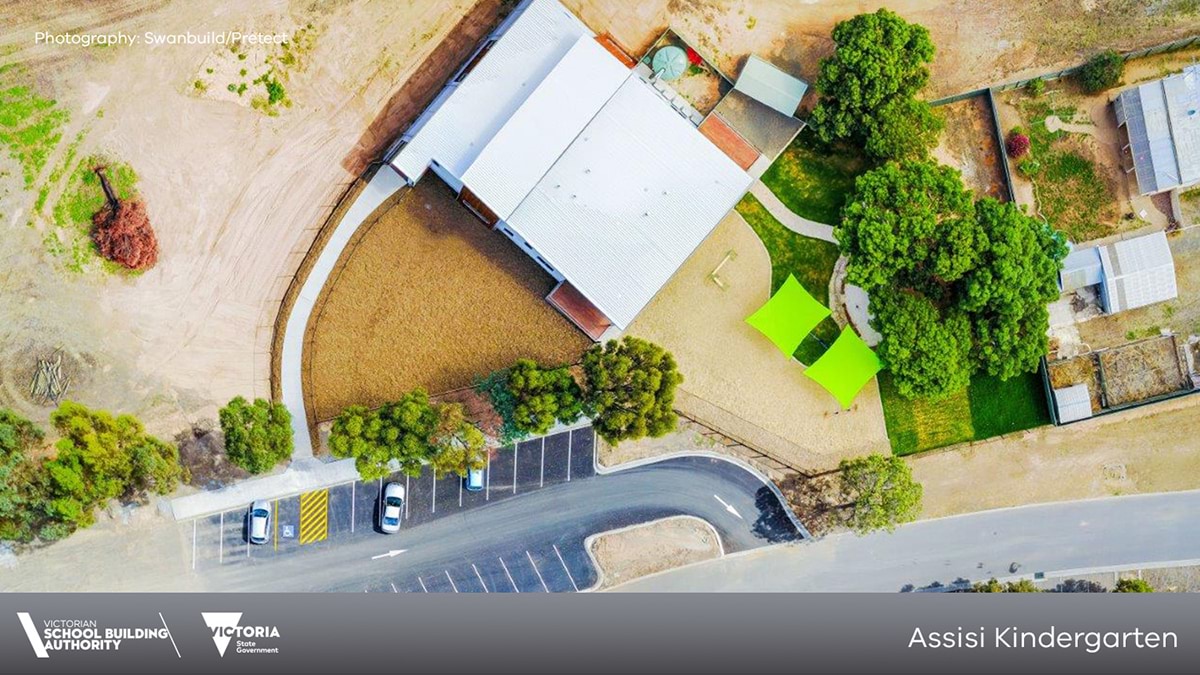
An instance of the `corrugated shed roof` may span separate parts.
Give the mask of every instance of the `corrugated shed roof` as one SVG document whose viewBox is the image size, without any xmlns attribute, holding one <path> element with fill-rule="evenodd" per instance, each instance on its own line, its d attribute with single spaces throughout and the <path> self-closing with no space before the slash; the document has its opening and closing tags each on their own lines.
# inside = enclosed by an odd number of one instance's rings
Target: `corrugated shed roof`
<svg viewBox="0 0 1200 675">
<path fill-rule="evenodd" d="M 1099 252 L 1104 269 L 1106 311 L 1113 313 L 1172 299 L 1178 295 L 1173 258 L 1165 233 L 1160 231 L 1149 235 L 1117 242 L 1100 248 Z"/>
<path fill-rule="evenodd" d="M 1100 284 L 1103 280 L 1103 268 L 1098 250 L 1094 247 L 1073 250 L 1063 261 L 1063 266 L 1060 272 L 1060 285 L 1063 292 L 1068 292 L 1089 286 Z"/>
<path fill-rule="evenodd" d="M 1139 190 L 1145 195 L 1200 181 L 1200 67 L 1189 66 L 1182 73 L 1122 91 L 1115 104 L 1119 123 L 1124 122 L 1127 126 Z"/>
<path fill-rule="evenodd" d="M 772 64 L 755 55 L 750 55 L 738 78 L 734 88 L 788 116 L 794 115 L 808 87 L 807 83 L 783 71 Z"/>
<path fill-rule="evenodd" d="M 627 79 L 544 176 L 506 222 L 532 245 L 619 328 L 625 328 L 747 190 L 753 180 L 657 95 L 650 86 L 636 77 Z"/>
<path fill-rule="evenodd" d="M 592 38 L 584 35 L 496 134 L 462 176 L 464 184 L 502 219 L 507 219 L 557 159 L 631 72 Z"/>
<path fill-rule="evenodd" d="M 1085 382 L 1067 387 L 1053 390 L 1054 397 L 1060 423 L 1065 423 L 1090 418 L 1093 414 L 1089 389 Z"/>
<path fill-rule="evenodd" d="M 413 181 L 421 176 L 432 161 L 436 161 L 456 176 L 461 176 L 493 137 L 582 36 L 594 36 L 587 27 L 555 0 L 531 0 L 487 54 L 455 89 L 437 111 L 392 161 L 393 165 Z"/>
</svg>

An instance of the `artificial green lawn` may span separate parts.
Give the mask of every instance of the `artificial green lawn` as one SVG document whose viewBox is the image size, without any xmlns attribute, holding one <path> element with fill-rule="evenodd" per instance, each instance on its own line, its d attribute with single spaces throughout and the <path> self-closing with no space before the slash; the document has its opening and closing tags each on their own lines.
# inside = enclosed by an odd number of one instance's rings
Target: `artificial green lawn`
<svg viewBox="0 0 1200 675">
<path fill-rule="evenodd" d="M 853 191 L 855 178 L 867 169 L 866 164 L 856 149 L 841 147 L 828 148 L 818 142 L 814 132 L 805 130 L 801 133 L 761 177 L 762 182 L 794 213 L 814 221 L 835 226 L 840 222 L 840 212 L 848 197 Z"/>
<path fill-rule="evenodd" d="M 896 390 L 889 374 L 885 371 L 878 376 L 887 431 L 895 454 L 901 456 L 963 442 L 986 438 L 1049 424 L 1050 420 L 1040 376 L 1036 373 L 1019 375 L 1005 382 L 986 375 L 974 376 L 968 388 L 940 401 L 904 399 Z"/>
<path fill-rule="evenodd" d="M 788 229 L 772 216 L 753 194 L 747 194 L 737 206 L 737 210 L 754 230 L 768 251 L 772 265 L 772 294 L 778 290 L 790 274 L 818 301 L 828 308 L 829 302 L 828 286 L 839 252 L 835 244 L 797 234 Z M 793 356 L 806 365 L 815 362 L 838 337 L 839 331 L 835 321 L 827 316 L 801 343 Z"/>
</svg>

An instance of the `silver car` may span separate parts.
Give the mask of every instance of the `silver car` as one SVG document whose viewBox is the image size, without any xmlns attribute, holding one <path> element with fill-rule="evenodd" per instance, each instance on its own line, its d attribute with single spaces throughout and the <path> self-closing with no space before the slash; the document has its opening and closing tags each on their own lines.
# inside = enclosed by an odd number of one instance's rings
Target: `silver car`
<svg viewBox="0 0 1200 675">
<path fill-rule="evenodd" d="M 248 539 L 250 543 L 259 545 L 268 543 L 269 537 L 271 516 L 270 503 L 264 500 L 257 500 L 252 503 L 248 517 Z"/>
<path fill-rule="evenodd" d="M 398 483 L 392 482 L 385 486 L 382 495 L 380 505 L 380 521 L 379 525 L 382 532 L 390 534 L 396 533 L 399 529 L 404 505 L 405 491 L 404 486 Z"/>
</svg>

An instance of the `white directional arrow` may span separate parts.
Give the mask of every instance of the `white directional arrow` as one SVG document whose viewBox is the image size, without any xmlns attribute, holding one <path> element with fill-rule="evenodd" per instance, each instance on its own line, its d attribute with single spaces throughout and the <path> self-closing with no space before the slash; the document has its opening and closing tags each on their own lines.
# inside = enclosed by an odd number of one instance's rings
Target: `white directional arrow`
<svg viewBox="0 0 1200 675">
<path fill-rule="evenodd" d="M 372 560 L 383 558 L 389 558 L 397 556 L 405 552 L 408 549 L 400 549 L 398 550 L 390 550 L 385 553 L 373 556 L 372 555 Z"/>
<path fill-rule="evenodd" d="M 724 506 L 725 510 L 732 514 L 739 519 L 743 519 L 739 512 L 730 504 L 717 495 L 713 494 L 714 498 Z"/>
</svg>

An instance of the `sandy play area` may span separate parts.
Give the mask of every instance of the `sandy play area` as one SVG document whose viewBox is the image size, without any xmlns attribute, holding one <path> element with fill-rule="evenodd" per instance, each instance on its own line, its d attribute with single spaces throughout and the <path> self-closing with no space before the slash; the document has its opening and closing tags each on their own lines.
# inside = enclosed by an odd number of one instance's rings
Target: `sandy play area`
<svg viewBox="0 0 1200 675">
<path fill-rule="evenodd" d="M 835 466 L 841 458 L 873 451 L 889 451 L 877 383 L 873 379 L 861 392 L 850 411 L 842 411 L 832 395 L 803 374 L 805 366 L 781 353 L 767 338 L 743 321 L 769 299 L 771 264 L 766 249 L 743 218 L 735 212 L 728 215 L 632 324 L 628 332 L 662 344 L 674 354 L 685 379 L 675 402 L 685 413 L 792 466 L 809 471 Z M 723 290 L 708 278 L 731 250 L 737 254 L 721 268 L 720 276 L 727 287 Z"/>
<path fill-rule="evenodd" d="M 326 284 L 310 321 L 303 368 L 309 408 L 317 420 L 329 420 L 350 404 L 377 406 L 420 386 L 434 393 L 471 386 L 475 378 L 512 364 L 517 358 L 531 358 L 546 364 L 574 363 L 592 342 L 544 300 L 555 281 L 502 233 L 491 231 L 458 202 L 446 184 L 432 176 L 420 182 L 348 246 L 336 272 Z"/>
</svg>

